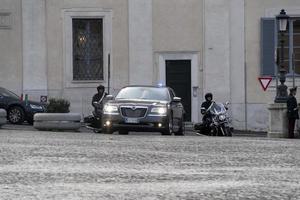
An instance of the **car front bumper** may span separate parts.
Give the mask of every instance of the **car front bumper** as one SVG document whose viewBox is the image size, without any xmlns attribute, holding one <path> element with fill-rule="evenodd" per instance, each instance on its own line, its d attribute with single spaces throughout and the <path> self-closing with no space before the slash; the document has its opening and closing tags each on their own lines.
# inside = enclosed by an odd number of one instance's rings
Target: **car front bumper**
<svg viewBox="0 0 300 200">
<path fill-rule="evenodd" d="M 112 132 L 120 130 L 125 131 L 143 131 L 156 132 L 160 132 L 167 128 L 168 126 L 168 117 L 166 116 L 148 116 L 141 118 L 127 118 L 120 115 L 112 115 L 104 114 L 102 117 L 102 127 L 104 130 L 108 130 L 108 129 Z M 131 121 L 130 120 L 127 119 L 135 119 Z"/>
</svg>

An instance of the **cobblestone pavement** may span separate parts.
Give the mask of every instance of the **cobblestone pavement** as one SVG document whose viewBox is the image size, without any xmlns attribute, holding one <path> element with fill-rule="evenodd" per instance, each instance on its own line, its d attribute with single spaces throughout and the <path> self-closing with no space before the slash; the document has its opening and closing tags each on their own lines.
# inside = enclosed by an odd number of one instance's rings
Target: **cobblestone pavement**
<svg viewBox="0 0 300 200">
<path fill-rule="evenodd" d="M 288 199 L 300 199 L 300 139 L 272 139 L 257 137 L 234 137 L 230 138 L 198 136 L 191 135 L 182 137 L 168 136 L 162 136 L 154 133 L 146 134 L 131 134 L 126 136 L 114 135 L 95 134 L 88 132 L 46 132 L 0 129 L 0 199 L 103 199 L 144 199 L 148 200 L 157 199 L 250 199 Z"/>
</svg>

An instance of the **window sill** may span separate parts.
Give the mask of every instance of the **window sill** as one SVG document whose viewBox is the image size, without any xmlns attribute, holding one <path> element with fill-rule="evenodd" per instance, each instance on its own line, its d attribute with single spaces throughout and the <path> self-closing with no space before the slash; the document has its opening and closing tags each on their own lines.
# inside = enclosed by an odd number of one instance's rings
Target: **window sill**
<svg viewBox="0 0 300 200">
<path fill-rule="evenodd" d="M 104 82 L 104 80 L 102 79 L 100 80 L 75 80 L 71 81 L 71 84 L 82 84 L 95 83 Z"/>
</svg>

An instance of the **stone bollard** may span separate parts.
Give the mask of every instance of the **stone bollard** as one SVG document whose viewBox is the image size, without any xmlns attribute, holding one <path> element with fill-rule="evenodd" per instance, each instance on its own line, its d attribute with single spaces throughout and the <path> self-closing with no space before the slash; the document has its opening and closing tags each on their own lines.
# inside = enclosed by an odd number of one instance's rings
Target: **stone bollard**
<svg viewBox="0 0 300 200">
<path fill-rule="evenodd" d="M 7 115 L 6 110 L 2 109 L 0 109 L 0 127 L 5 124 L 6 124 L 7 120 Z"/>
<path fill-rule="evenodd" d="M 295 138 L 300 138 L 300 120 L 296 120 L 295 128 L 294 135 Z"/>
<path fill-rule="evenodd" d="M 296 120 L 296 122 L 294 134 L 295 138 L 300 138 L 300 119 L 298 120 Z M 300 108 L 300 103 L 298 103 L 298 108 Z"/>
<path fill-rule="evenodd" d="M 267 134 L 269 138 L 288 138 L 288 125 L 287 112 L 287 108 L 286 103 L 273 103 L 268 105 L 270 106 L 268 107 L 269 111 L 269 125 L 268 134 Z"/>
<path fill-rule="evenodd" d="M 38 129 L 39 130 L 78 130 L 81 126 L 81 115 L 78 113 L 38 113 L 34 115 L 34 125 L 33 123 L 34 128 Z"/>
</svg>

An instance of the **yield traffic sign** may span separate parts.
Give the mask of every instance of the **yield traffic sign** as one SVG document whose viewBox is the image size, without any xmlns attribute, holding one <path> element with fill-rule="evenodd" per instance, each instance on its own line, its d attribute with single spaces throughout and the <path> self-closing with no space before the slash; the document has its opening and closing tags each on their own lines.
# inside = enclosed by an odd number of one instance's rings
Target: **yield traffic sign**
<svg viewBox="0 0 300 200">
<path fill-rule="evenodd" d="M 259 77 L 258 79 L 264 91 L 266 91 L 266 90 L 271 82 L 272 81 L 272 77 Z"/>
</svg>

